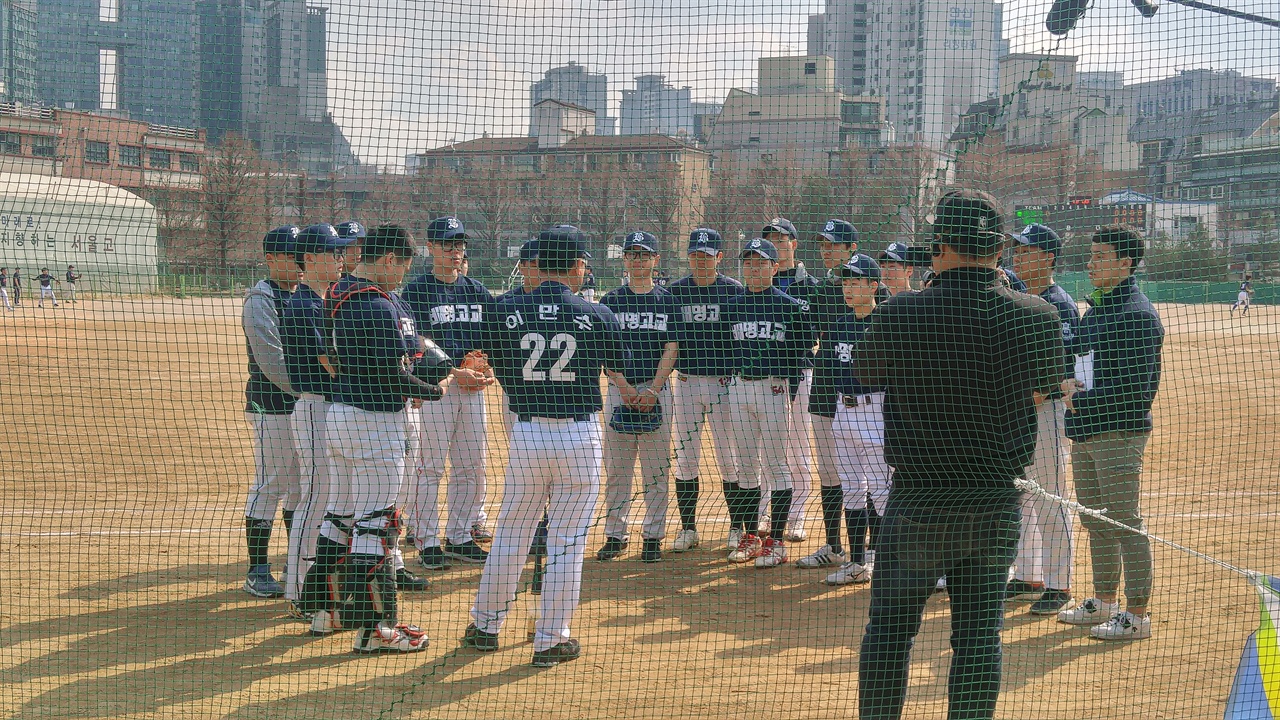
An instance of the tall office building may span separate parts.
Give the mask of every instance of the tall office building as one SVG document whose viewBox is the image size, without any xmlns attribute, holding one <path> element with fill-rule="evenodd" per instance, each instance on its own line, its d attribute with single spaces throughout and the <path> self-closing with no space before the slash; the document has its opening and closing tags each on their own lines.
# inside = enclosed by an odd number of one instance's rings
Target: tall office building
<svg viewBox="0 0 1280 720">
<path fill-rule="evenodd" d="M 595 111 L 595 135 L 614 135 L 616 118 L 608 115 L 608 79 L 606 75 L 588 72 L 587 68 L 571 60 L 568 65 L 547 70 L 542 79 L 532 84 L 530 88 L 530 136 L 534 136 L 536 132 L 533 122 L 532 108 L 545 100 L 555 100 Z"/>
<path fill-rule="evenodd" d="M 0 0 L 0 101 L 12 103 L 17 102 L 31 105 L 39 103 L 37 83 L 37 18 L 34 3 L 29 0 Z"/>
<path fill-rule="evenodd" d="M 59 108 L 119 113 L 153 124 L 194 127 L 198 121 L 197 36 L 198 28 L 194 2 L 102 0 L 37 0 L 37 74 L 42 102 Z"/>
</svg>

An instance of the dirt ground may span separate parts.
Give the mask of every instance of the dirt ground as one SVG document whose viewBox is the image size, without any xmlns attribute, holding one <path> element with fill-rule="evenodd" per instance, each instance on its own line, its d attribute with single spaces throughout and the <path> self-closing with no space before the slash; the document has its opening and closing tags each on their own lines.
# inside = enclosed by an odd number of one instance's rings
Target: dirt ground
<svg viewBox="0 0 1280 720">
<path fill-rule="evenodd" d="M 254 600 L 239 589 L 245 567 L 241 504 L 252 470 L 250 436 L 243 415 L 244 352 L 236 300 L 115 299 L 40 310 L 27 306 L 0 318 L 4 341 L 0 504 L 0 716 L 17 718 L 367 718 L 673 718 L 823 718 L 856 716 L 857 657 L 869 596 L 866 586 L 829 588 L 819 583 L 822 573 L 787 566 L 767 571 L 725 563 L 723 504 L 707 450 L 701 507 L 704 548 L 645 566 L 633 553 L 609 565 L 588 558 L 574 633 L 585 646 L 582 660 L 542 672 L 529 666 L 531 648 L 523 639 L 527 600 L 519 598 L 499 652 L 484 656 L 457 648 L 481 569 L 469 565 L 431 574 L 431 591 L 404 596 L 402 618 L 422 625 L 434 639 L 429 652 L 409 657 L 356 657 L 349 653 L 350 634 L 315 640 L 285 616 L 285 602 Z M 1238 566 L 1280 574 L 1280 545 L 1273 536 L 1280 510 L 1275 432 L 1280 391 L 1280 311 L 1256 306 L 1248 318 L 1229 318 L 1225 306 L 1162 306 L 1166 326 L 1165 369 L 1145 479 L 1145 510 L 1152 532 Z M 1102 645 L 1084 631 L 1026 615 L 1026 604 L 1011 605 L 1007 617 L 1001 718 L 1220 718 L 1243 642 L 1257 623 L 1257 596 L 1242 577 L 1158 545 L 1153 640 Z M 949 605 L 943 594 L 932 600 L 914 652 L 907 717 L 945 717 Z M 505 459 L 497 393 L 490 393 L 494 437 L 489 458 L 490 512 L 496 515 Z M 791 550 L 796 558 L 819 545 L 817 499 L 809 513 L 811 541 Z M 1090 592 L 1084 540 L 1078 548 L 1077 594 Z M 274 566 L 283 567 L 284 534 L 278 531 L 272 545 Z M 588 542 L 592 552 L 602 540 L 598 521 Z"/>
</svg>

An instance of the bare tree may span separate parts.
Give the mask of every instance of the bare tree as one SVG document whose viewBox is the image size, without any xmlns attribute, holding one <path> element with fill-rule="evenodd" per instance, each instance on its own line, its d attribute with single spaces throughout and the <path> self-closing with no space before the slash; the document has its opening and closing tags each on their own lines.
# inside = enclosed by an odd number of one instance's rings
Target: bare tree
<svg viewBox="0 0 1280 720">
<path fill-rule="evenodd" d="M 207 164 L 208 170 L 205 179 L 204 206 L 205 223 L 218 267 L 228 267 L 231 255 L 248 244 L 261 228 L 255 227 L 263 216 L 261 184 L 266 168 L 250 141 L 234 133 L 224 135 L 221 145 L 210 153 Z"/>
</svg>

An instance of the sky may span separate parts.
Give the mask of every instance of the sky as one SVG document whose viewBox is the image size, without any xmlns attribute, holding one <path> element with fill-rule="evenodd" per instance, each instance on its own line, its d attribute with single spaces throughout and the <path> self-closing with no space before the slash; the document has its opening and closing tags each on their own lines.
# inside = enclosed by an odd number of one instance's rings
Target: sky
<svg viewBox="0 0 1280 720">
<path fill-rule="evenodd" d="M 613 115 L 623 90 L 637 74 L 663 73 L 674 86 L 691 86 L 693 99 L 722 102 L 730 88 L 753 88 L 757 57 L 805 53 L 808 15 L 821 12 L 824 0 L 477 0 L 329 0 L 329 83 L 331 111 L 364 162 L 390 167 L 403 165 L 403 155 L 482 135 L 523 135 L 527 132 L 529 86 L 547 69 L 573 61 L 609 76 Z M 1143 19 L 1127 0 L 1098 0 L 1067 38 L 1051 37 L 1042 23 L 1052 0 L 1011 0 L 1005 3 L 1005 32 L 1014 52 L 1050 52 L 1079 56 L 1079 70 L 1123 71 L 1127 82 L 1155 79 L 1193 68 L 1234 69 L 1246 75 L 1276 78 L 1280 64 L 1280 30 L 1165 3 L 1153 19 Z M 1276 0 L 1221 0 L 1228 7 L 1265 16 L 1280 17 Z"/>
</svg>

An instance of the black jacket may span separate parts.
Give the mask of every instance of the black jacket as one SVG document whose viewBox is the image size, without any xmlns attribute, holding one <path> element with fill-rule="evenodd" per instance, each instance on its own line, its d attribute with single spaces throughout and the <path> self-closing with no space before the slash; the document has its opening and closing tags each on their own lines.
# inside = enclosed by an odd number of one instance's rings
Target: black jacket
<svg viewBox="0 0 1280 720">
<path fill-rule="evenodd" d="M 864 385 L 885 386 L 886 461 L 895 468 L 894 489 L 1013 489 L 1012 482 L 1030 462 L 1035 448 L 1037 419 L 1032 391 L 1049 392 L 1061 383 L 1063 346 L 1058 310 L 1044 300 L 1005 288 L 994 269 L 964 268 L 944 272 L 924 291 L 897 295 L 873 311 L 870 327 L 854 353 L 854 374 Z"/>
<path fill-rule="evenodd" d="M 1096 293 L 1089 298 L 1092 306 L 1083 316 L 1071 348 L 1082 364 L 1092 367 L 1092 389 L 1077 392 L 1072 399 L 1074 409 L 1066 414 L 1066 435 L 1073 440 L 1083 440 L 1104 432 L 1150 432 L 1152 428 L 1151 407 L 1159 388 L 1164 329 L 1158 314 L 1149 300 L 1130 276 L 1107 294 Z"/>
</svg>

